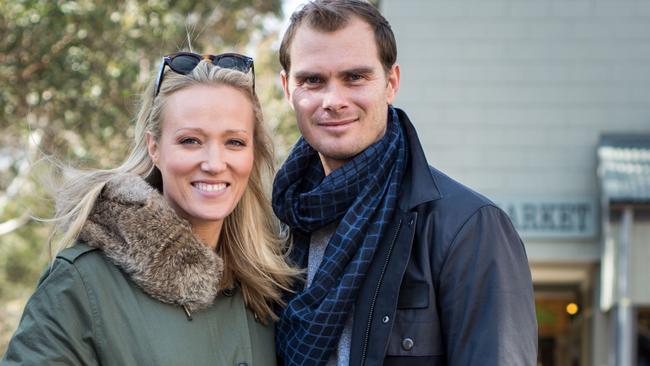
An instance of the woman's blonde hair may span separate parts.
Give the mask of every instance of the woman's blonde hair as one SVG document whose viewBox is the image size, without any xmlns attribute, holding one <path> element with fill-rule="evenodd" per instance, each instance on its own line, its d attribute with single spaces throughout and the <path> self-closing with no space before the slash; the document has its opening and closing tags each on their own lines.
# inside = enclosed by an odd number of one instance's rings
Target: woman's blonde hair
<svg viewBox="0 0 650 366">
<path fill-rule="evenodd" d="M 292 280 L 298 272 L 287 264 L 285 257 L 287 238 L 272 211 L 268 194 L 268 185 L 274 172 L 272 142 L 264 124 L 260 104 L 253 88 L 252 76 L 241 72 L 215 66 L 208 61 L 201 61 L 190 74 L 183 76 L 167 69 L 158 95 L 154 97 L 154 83 L 150 83 L 142 97 L 135 127 L 134 144 L 127 159 L 115 169 L 82 171 L 67 169 L 63 183 L 56 194 L 56 212 L 53 220 L 56 224 L 50 238 L 59 237 L 52 249 L 57 252 L 74 243 L 106 182 L 116 174 L 131 173 L 141 176 L 157 189 L 162 191 L 162 177 L 149 156 L 145 135 L 149 131 L 157 141 L 160 137 L 163 111 L 167 98 L 176 91 L 195 85 L 227 85 L 243 92 L 251 102 L 255 116 L 254 131 L 254 163 L 247 187 L 241 199 L 231 214 L 225 218 L 217 249 L 224 262 L 224 272 L 221 288 L 230 288 L 239 284 L 246 303 L 261 321 L 278 319 L 273 310 L 273 304 L 282 304 L 281 291 L 290 289 Z"/>
</svg>

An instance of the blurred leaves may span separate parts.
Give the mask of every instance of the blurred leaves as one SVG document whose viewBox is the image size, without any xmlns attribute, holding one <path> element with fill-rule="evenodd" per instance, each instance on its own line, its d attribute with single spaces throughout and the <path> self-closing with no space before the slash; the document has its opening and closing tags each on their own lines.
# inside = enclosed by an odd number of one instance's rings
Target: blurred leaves
<svg viewBox="0 0 650 366">
<path fill-rule="evenodd" d="M 0 108 L 4 113 L 0 128 L 12 132 L 1 137 L 3 147 L 23 145 L 24 141 L 14 136 L 26 137 L 25 124 L 45 132 L 41 147 L 45 153 L 99 163 L 104 166 L 118 160 L 128 148 L 128 138 L 131 132 L 131 118 L 138 93 L 163 54 L 189 46 L 187 38 L 191 38 L 192 47 L 200 52 L 218 52 L 226 49 L 244 52 L 253 34 L 261 31 L 265 17 L 279 15 L 279 1 L 156 1 L 138 2 L 134 1 L 100 2 L 86 0 L 74 1 L 3 1 L 0 7 L 0 78 L 3 85 L 0 95 Z M 96 148 L 111 145 L 112 149 Z"/>
<path fill-rule="evenodd" d="M 114 166 L 124 158 L 130 146 L 138 96 L 156 69 L 162 55 L 182 49 L 192 49 L 198 53 L 241 52 L 255 57 L 259 93 L 266 118 L 278 138 L 280 152 L 284 153 L 299 134 L 292 122 L 278 82 L 279 67 L 276 54 L 277 28 L 281 11 L 281 0 L 223 0 L 217 1 L 161 0 L 100 2 L 88 0 L 0 0 L 0 128 L 3 132 L 0 136 L 0 225 L 12 229 L 0 234 L 0 351 L 4 351 L 5 344 L 22 310 L 23 298 L 31 292 L 47 260 L 47 226 L 31 220 L 19 221 L 27 214 L 43 217 L 51 215 L 52 202 L 45 196 L 44 187 L 30 175 L 34 170 L 45 169 L 47 164 L 33 165 L 42 156 L 52 155 L 75 165 L 98 168 Z"/>
</svg>

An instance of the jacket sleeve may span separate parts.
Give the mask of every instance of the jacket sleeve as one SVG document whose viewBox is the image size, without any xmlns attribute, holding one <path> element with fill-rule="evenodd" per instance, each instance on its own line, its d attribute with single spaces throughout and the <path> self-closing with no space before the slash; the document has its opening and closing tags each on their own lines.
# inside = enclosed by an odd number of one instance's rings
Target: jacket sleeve
<svg viewBox="0 0 650 366">
<path fill-rule="evenodd" d="M 532 283 L 526 253 L 522 242 L 505 213 L 495 206 L 489 205 L 479 209 L 463 224 L 451 243 L 441 268 L 440 277 L 439 305 L 443 332 L 445 336 L 448 362 L 450 366 L 480 365 L 519 366 L 536 365 L 537 345 L 537 328 Z"/>
<path fill-rule="evenodd" d="M 83 280 L 74 265 L 63 259 L 57 259 L 50 270 L 42 277 L 36 290 L 28 302 L 18 327 L 9 344 L 1 365 L 97 365 L 94 343 L 93 321 L 91 307 L 84 284 Z"/>
</svg>

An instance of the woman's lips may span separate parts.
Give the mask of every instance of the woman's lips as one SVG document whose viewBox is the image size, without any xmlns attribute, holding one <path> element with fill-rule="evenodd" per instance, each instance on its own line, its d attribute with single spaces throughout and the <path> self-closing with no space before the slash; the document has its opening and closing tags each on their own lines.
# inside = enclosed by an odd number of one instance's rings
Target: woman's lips
<svg viewBox="0 0 650 366">
<path fill-rule="evenodd" d="M 216 182 L 212 183 L 202 182 L 192 182 L 192 186 L 196 192 L 205 197 L 217 197 L 223 195 L 227 190 L 230 184 L 225 182 Z"/>
<path fill-rule="evenodd" d="M 193 183 L 193 186 L 201 191 L 210 192 L 222 191 L 223 190 L 227 187 L 227 183 L 212 183 L 212 184 L 200 182 L 195 182 L 197 183 Z"/>
</svg>

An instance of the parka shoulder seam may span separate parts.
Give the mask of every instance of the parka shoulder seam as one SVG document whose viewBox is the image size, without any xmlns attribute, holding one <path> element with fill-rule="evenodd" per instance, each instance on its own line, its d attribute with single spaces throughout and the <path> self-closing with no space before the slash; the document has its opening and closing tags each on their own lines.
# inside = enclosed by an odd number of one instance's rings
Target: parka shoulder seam
<svg viewBox="0 0 650 366">
<path fill-rule="evenodd" d="M 98 248 L 92 247 L 87 244 L 83 242 L 79 242 L 74 246 L 65 249 L 56 255 L 56 259 L 60 259 L 72 264 L 82 257 L 89 253 L 99 250 Z M 79 246 L 87 246 L 81 250 L 76 249 L 75 253 L 70 253 L 66 251 L 71 250 L 71 249 Z"/>
</svg>

